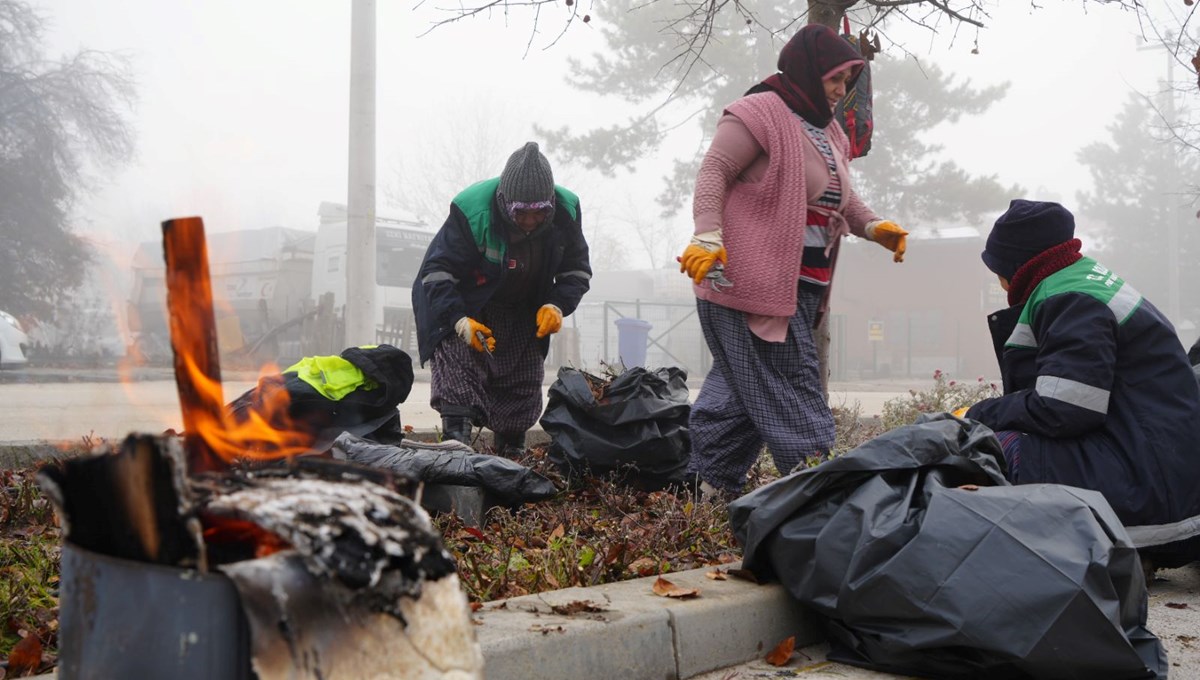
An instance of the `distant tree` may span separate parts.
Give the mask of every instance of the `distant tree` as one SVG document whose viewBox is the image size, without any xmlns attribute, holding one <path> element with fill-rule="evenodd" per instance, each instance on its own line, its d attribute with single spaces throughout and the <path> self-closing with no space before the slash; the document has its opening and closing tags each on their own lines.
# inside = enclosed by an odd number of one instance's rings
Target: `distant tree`
<svg viewBox="0 0 1200 680">
<path fill-rule="evenodd" d="M 82 281 L 89 256 L 89 245 L 71 230 L 71 212 L 75 198 L 88 187 L 89 168 L 110 167 L 129 158 L 133 147 L 133 135 L 122 109 L 133 101 L 134 87 L 125 63 L 110 54 L 86 50 L 57 59 L 47 58 L 42 40 L 46 20 L 22 0 L 0 0 L 0 240 L 0 308 L 15 314 L 48 317 L 61 298 Z"/>
<path fill-rule="evenodd" d="M 1093 143 L 1080 150 L 1077 158 L 1088 168 L 1093 184 L 1092 190 L 1078 195 L 1080 214 L 1101 222 L 1106 227 L 1101 234 L 1104 261 L 1164 311 L 1167 307 L 1169 284 L 1168 274 L 1169 230 L 1173 222 L 1178 231 L 1181 306 L 1184 316 L 1194 321 L 1200 319 L 1200 272 L 1195 265 L 1200 259 L 1200 224 L 1195 197 L 1187 190 L 1200 176 L 1200 151 L 1187 152 L 1171 146 L 1172 142 L 1157 121 L 1153 109 L 1143 97 L 1135 94 L 1130 97 L 1110 128 L 1111 140 Z"/>
<path fill-rule="evenodd" d="M 384 188 L 385 200 L 390 204 L 416 214 L 437 227 L 445 220 L 452 198 L 469 185 L 499 175 L 508 157 L 529 139 L 521 133 L 521 126 L 513 121 L 513 116 L 501 107 L 482 108 L 477 105 L 468 105 L 465 101 L 459 105 L 448 107 L 461 112 L 452 120 L 446 119 L 435 129 L 416 135 L 394 154 L 395 160 L 390 181 Z"/>
<path fill-rule="evenodd" d="M 569 127 L 540 131 L 558 153 L 581 160 L 592 168 L 611 175 L 619 171 L 632 171 L 639 160 L 657 153 L 670 130 L 684 125 L 699 126 L 706 137 L 711 134 L 722 108 L 767 74 L 774 72 L 780 44 L 765 30 L 748 31 L 743 21 L 730 20 L 706 47 L 703 67 L 687 75 L 682 86 L 672 92 L 673 82 L 664 76 L 660 65 L 670 61 L 675 46 L 663 41 L 660 26 L 674 10 L 668 3 L 636 5 L 637 0 L 614 0 L 629 6 L 628 12 L 614 12 L 614 24 L 600 29 L 613 56 L 596 55 L 585 60 L 573 58 L 572 85 L 588 92 L 619 97 L 636 106 L 651 107 L 654 101 L 666 102 L 619 124 L 580 132 Z M 875 94 L 875 140 L 869 156 L 854 164 L 860 192 L 877 212 L 905 222 L 974 219 L 980 212 L 992 209 L 1014 190 L 999 184 L 993 177 L 973 177 L 953 161 L 938 159 L 941 147 L 923 139 L 937 125 L 981 113 L 1006 93 L 1007 85 L 980 89 L 956 81 L 934 66 L 922 66 L 913 60 L 877 56 L 872 65 Z M 663 215 L 672 215 L 690 206 L 692 184 L 705 147 L 703 142 L 690 157 L 677 159 L 658 199 Z M 760 18 L 783 23 L 795 10 L 785 4 L 758 9 Z"/>
<path fill-rule="evenodd" d="M 940 158 L 944 146 L 927 141 L 931 132 L 941 124 L 954 123 L 964 116 L 981 114 L 1006 94 L 1008 83 L 976 90 L 969 82 L 957 82 L 935 65 L 919 64 L 914 59 L 900 59 L 879 55 L 873 64 L 875 134 L 870 155 L 854 162 L 856 189 L 877 213 L 910 225 L 925 223 L 977 223 L 982 215 L 995 210 L 1021 191 L 1019 186 L 1004 186 L 993 176 L 972 176 L 952 160 Z"/>
</svg>

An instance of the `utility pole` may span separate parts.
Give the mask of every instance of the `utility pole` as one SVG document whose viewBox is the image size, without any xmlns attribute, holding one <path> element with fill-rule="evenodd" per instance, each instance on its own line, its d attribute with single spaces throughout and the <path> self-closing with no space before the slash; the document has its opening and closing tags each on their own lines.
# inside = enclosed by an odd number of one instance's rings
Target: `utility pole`
<svg viewBox="0 0 1200 680">
<path fill-rule="evenodd" d="M 375 172 L 376 168 L 376 51 L 376 0 L 351 0 L 351 66 L 349 100 L 348 188 L 345 321 L 345 344 L 349 347 L 376 343 L 375 297 L 376 289 Z"/>
<path fill-rule="evenodd" d="M 1169 207 L 1167 226 L 1167 270 L 1168 282 L 1167 317 L 1174 324 L 1181 324 L 1179 243 L 1181 212 L 1181 207 L 1173 203 L 1179 197 L 1172 195 L 1165 197 Z M 1161 44 L 1138 47 L 1138 51 L 1162 49 L 1167 52 L 1167 69 L 1166 80 L 1162 93 L 1165 124 L 1173 130 L 1176 123 L 1176 114 L 1174 88 L 1174 71 L 1176 58 L 1169 45 L 1175 37 L 1169 31 Z M 1178 150 L 1175 142 L 1168 142 L 1169 173 L 1178 188 L 1183 188 L 1179 175 Z"/>
</svg>

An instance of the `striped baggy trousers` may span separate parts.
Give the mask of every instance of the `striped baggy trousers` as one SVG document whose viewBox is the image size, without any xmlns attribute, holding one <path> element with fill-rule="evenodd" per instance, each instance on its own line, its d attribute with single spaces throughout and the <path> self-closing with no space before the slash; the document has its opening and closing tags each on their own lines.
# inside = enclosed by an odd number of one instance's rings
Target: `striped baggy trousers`
<svg viewBox="0 0 1200 680">
<path fill-rule="evenodd" d="M 809 456 L 827 454 L 834 442 L 835 429 L 832 415 L 823 391 L 812 327 L 820 300 L 819 294 L 800 289 L 796 311 L 790 319 L 787 339 L 781 343 L 766 342 L 752 333 L 744 313 L 703 300 L 697 300 L 697 311 L 704 337 L 714 361 L 691 412 L 689 426 L 692 448 L 688 472 L 720 489 L 740 493 L 748 473 L 765 443 L 780 473 L 785 475 Z"/>
</svg>

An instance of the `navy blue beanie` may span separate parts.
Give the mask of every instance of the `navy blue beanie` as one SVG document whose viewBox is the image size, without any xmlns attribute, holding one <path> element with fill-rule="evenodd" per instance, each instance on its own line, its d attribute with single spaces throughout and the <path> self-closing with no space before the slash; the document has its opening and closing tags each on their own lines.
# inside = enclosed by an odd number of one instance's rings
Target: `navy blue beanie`
<svg viewBox="0 0 1200 680">
<path fill-rule="evenodd" d="M 1075 225 L 1072 213 L 1058 203 L 1014 199 L 1006 212 L 997 219 L 987 239 L 982 259 L 987 267 L 996 274 L 1010 280 L 1019 268 L 1034 257 L 1048 249 L 1072 239 Z"/>
</svg>

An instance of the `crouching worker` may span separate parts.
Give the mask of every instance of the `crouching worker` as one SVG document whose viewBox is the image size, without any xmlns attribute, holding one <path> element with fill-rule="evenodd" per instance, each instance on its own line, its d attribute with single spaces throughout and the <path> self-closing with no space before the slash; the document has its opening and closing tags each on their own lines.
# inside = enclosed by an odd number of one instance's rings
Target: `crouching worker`
<svg viewBox="0 0 1200 680">
<path fill-rule="evenodd" d="M 414 378 L 411 359 L 407 353 L 387 344 L 350 348 L 335 356 L 307 356 L 278 374 L 260 378 L 258 385 L 232 401 L 227 408 L 236 422 L 243 423 L 256 414 L 277 430 L 300 431 L 313 437 L 313 450 L 324 450 L 342 431 L 383 443 L 396 443 L 404 437 L 398 406 L 410 393 Z M 286 397 L 287 408 L 279 408 Z"/>
<path fill-rule="evenodd" d="M 573 193 L 554 184 L 551 167 L 534 142 L 529 142 L 510 156 L 501 175 L 466 188 L 452 200 L 448 218 L 430 244 L 413 287 L 413 306 L 417 322 L 420 363 L 431 362 L 431 406 L 441 414 L 444 438 L 469 443 L 472 424 L 490 427 L 495 435 L 495 452 L 511 457 L 524 452 L 526 432 L 537 420 L 542 410 L 544 366 L 550 335 L 560 330 L 564 316 L 572 313 L 589 287 L 591 275 L 588 248 L 582 232 L 580 201 Z"/>
<path fill-rule="evenodd" d="M 1014 483 L 1055 483 L 1101 491 L 1129 531 L 1149 567 L 1177 567 L 1200 557 L 1200 390 L 1176 332 L 1161 312 L 1118 275 L 1082 253 L 1071 213 L 1058 203 L 1014 200 L 990 233 L 981 259 L 1000 279 L 1011 306 L 988 317 L 1003 379 L 1004 395 L 975 403 L 964 414 L 994 429 L 1002 445 L 1009 479 Z"/>
</svg>

